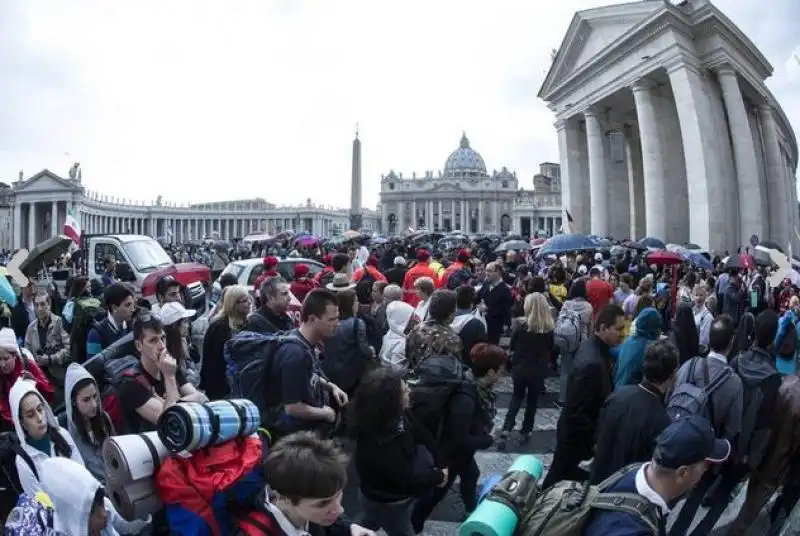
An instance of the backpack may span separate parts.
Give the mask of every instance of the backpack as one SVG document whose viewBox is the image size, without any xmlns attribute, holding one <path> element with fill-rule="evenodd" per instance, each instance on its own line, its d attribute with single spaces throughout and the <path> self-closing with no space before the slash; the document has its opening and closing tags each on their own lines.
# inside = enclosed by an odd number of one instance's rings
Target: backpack
<svg viewBox="0 0 800 536">
<path fill-rule="evenodd" d="M 16 459 L 18 455 L 26 462 L 37 479 L 39 475 L 32 459 L 20 443 L 15 432 L 2 432 L 0 436 L 0 519 L 6 519 L 11 511 L 18 505 L 18 499 L 24 494 L 19 478 L 16 465 Z"/>
<path fill-rule="evenodd" d="M 454 394 L 466 385 L 472 385 L 474 381 L 470 370 L 460 361 L 460 356 L 440 355 L 432 355 L 423 361 L 414 369 L 408 372 L 405 379 L 411 390 L 411 410 L 417 420 L 438 440 L 442 432 L 442 423 L 448 402 Z"/>
<path fill-rule="evenodd" d="M 580 536 L 593 512 L 599 510 L 613 511 L 627 513 L 637 517 L 651 529 L 653 534 L 663 534 L 663 517 L 658 507 L 639 494 L 627 492 L 605 492 L 627 474 L 641 466 L 640 462 L 621 469 L 597 486 L 592 486 L 587 482 L 562 481 L 543 491 L 523 515 L 518 530 L 519 536 Z"/>
<path fill-rule="evenodd" d="M 281 416 L 280 406 L 271 405 L 267 395 L 267 382 L 269 375 L 274 369 L 274 355 L 285 342 L 306 346 L 298 337 L 286 332 L 268 334 L 246 331 L 242 331 L 226 342 L 223 353 L 226 364 L 226 374 L 230 390 L 230 398 L 244 398 L 254 403 L 261 413 L 261 424 L 268 428 L 278 426 Z"/>
<path fill-rule="evenodd" d="M 775 408 L 778 392 L 781 385 L 782 379 L 778 371 L 766 377 L 754 378 L 744 374 L 740 366 L 741 362 L 741 356 L 732 363 L 732 368 L 742 380 L 743 390 L 743 408 L 742 429 L 737 440 L 737 445 L 734 450 L 740 462 L 753 470 L 761 464 L 770 441 L 772 427 L 775 416 Z"/>
<path fill-rule="evenodd" d="M 54 522 L 54 509 L 52 503 L 45 493 L 41 492 L 34 495 L 27 493 L 22 494 L 13 510 L 9 513 L 5 523 L 4 536 L 49 536 L 53 534 Z"/>
<path fill-rule="evenodd" d="M 780 345 L 777 350 L 778 356 L 789 359 L 794 358 L 796 352 L 797 340 L 796 326 L 793 321 L 789 320 L 788 324 Z"/>
<path fill-rule="evenodd" d="M 87 357 L 86 348 L 87 337 L 90 330 L 98 319 L 102 319 L 105 312 L 100 300 L 96 298 L 82 298 L 75 301 L 73 312 L 72 328 L 70 333 L 71 347 L 71 354 L 73 361 L 81 364 L 86 361 Z"/>
<path fill-rule="evenodd" d="M 136 381 L 149 392 L 153 391 L 153 387 L 143 374 L 141 370 L 140 360 L 135 355 L 130 355 L 128 346 L 132 344 L 132 334 L 125 336 L 86 363 L 91 363 L 96 360 L 101 360 L 103 365 L 102 400 L 103 409 L 108 415 L 116 432 L 120 434 L 138 431 L 138 426 L 128 421 L 117 390 L 125 378 Z"/>
<path fill-rule="evenodd" d="M 464 267 L 460 269 L 452 272 L 448 276 L 446 282 L 446 288 L 450 290 L 455 290 L 460 287 L 468 284 L 472 276 L 470 271 Z"/>
<path fill-rule="evenodd" d="M 556 347 L 561 351 L 567 353 L 572 353 L 577 351 L 583 339 L 583 332 L 579 313 L 575 309 L 562 308 L 557 318 L 553 333 Z"/>
<path fill-rule="evenodd" d="M 673 422 L 685 417 L 696 415 L 705 416 L 714 426 L 714 416 L 712 395 L 733 373 L 732 367 L 727 366 L 713 377 L 709 379 L 709 368 L 707 358 L 694 357 L 690 362 L 686 380 L 674 388 L 666 406 L 667 413 Z M 699 387 L 694 383 L 695 377 L 694 373 L 697 361 L 703 359 L 703 386 Z"/>
</svg>

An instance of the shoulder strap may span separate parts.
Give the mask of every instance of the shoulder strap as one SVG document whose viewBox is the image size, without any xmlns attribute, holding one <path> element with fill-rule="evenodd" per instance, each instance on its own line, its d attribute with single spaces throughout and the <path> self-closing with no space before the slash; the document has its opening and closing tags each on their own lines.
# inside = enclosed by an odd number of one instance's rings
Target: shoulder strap
<svg viewBox="0 0 800 536">
<path fill-rule="evenodd" d="M 591 506 L 598 509 L 621 512 L 637 517 L 646 523 L 653 534 L 659 534 L 661 521 L 662 517 L 656 506 L 640 495 L 635 493 L 609 492 L 597 495 L 591 502 Z"/>
<path fill-rule="evenodd" d="M 38 472 L 32 459 L 28 453 L 22 445 L 17 444 L 18 448 L 16 449 L 17 453 L 27 464 L 37 480 L 39 480 Z"/>
</svg>

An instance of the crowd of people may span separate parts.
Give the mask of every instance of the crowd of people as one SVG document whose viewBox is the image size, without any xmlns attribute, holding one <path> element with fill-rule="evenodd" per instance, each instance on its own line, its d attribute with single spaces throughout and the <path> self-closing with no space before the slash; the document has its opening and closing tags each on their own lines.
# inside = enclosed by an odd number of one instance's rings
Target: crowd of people
<svg viewBox="0 0 800 536">
<path fill-rule="evenodd" d="M 165 409 L 178 402 L 217 400 L 231 396 L 228 361 L 242 339 L 254 332 L 277 340 L 256 397 L 271 443 L 264 456 L 266 491 L 263 505 L 272 523 L 265 534 L 370 534 L 382 528 L 389 536 L 417 535 L 457 478 L 467 514 L 478 506 L 478 451 L 529 442 L 546 377 L 558 377 L 560 413 L 553 462 L 542 483 L 543 493 L 564 481 L 586 482 L 642 496 L 672 534 L 709 534 L 740 483 L 749 478 L 747 498 L 730 534 L 743 534 L 773 494 L 781 490 L 771 513 L 775 531 L 800 496 L 800 465 L 795 461 L 800 444 L 800 387 L 796 374 L 800 300 L 790 280 L 770 289 L 765 268 L 729 269 L 717 258 L 714 271 L 682 265 L 679 285 L 670 285 L 671 273 L 647 262 L 647 253 L 632 249 L 611 257 L 608 251 L 578 252 L 538 259 L 528 251 L 499 252 L 476 241 L 453 249 L 413 247 L 399 238 L 374 247 L 356 240 L 328 250 L 313 247 L 302 254 L 323 261 L 325 268 L 312 277 L 306 264 L 295 263 L 291 282 L 277 274 L 278 257 L 268 254 L 252 291 L 230 274 L 222 274 L 220 302 L 210 304 L 209 323 L 201 346 L 192 345 L 190 322 L 199 312 L 187 308 L 185 288 L 169 275 L 157 283 L 156 304 L 140 303 L 131 288 L 115 279 L 112 262 L 99 282 L 75 276 L 64 301 L 26 285 L 0 334 L 0 423 L 21 445 L 14 464 L 24 494 L 48 493 L 65 534 L 141 533 L 145 524 L 155 534 L 169 532 L 163 515 L 135 523 L 122 519 L 104 495 L 103 441 L 111 435 L 152 431 Z M 634 513 L 597 509 L 588 519 L 583 534 L 652 534 L 651 526 Z M 348 474 L 346 452 L 352 452 L 362 507 L 355 525 L 344 515 L 341 501 Z M 498 420 L 493 387 L 504 375 L 511 375 L 514 388 L 506 418 Z M 85 499 L 76 503 L 62 479 L 82 482 Z M 294 296 L 302 303 L 299 326 L 286 313 Z M 109 351 L 123 366 L 108 378 Z M 690 533 L 689 529 L 702 505 L 709 510 Z M 668 515 L 681 497 L 687 498 L 677 515 Z M 608 477 L 627 469 L 609 484 Z"/>
</svg>

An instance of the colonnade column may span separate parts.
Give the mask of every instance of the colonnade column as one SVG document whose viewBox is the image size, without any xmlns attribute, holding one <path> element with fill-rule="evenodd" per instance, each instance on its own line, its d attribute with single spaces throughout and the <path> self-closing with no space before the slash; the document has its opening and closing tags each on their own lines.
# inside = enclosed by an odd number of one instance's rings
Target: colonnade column
<svg viewBox="0 0 800 536">
<path fill-rule="evenodd" d="M 493 227 L 492 232 L 502 232 L 502 227 L 498 218 L 498 202 L 496 199 L 492 204 L 492 218 L 493 224 L 492 222 Z"/>
<path fill-rule="evenodd" d="M 441 201 L 437 201 L 439 208 L 439 216 L 438 220 L 439 226 L 439 231 L 443 233 L 444 227 L 444 214 L 443 210 L 444 206 L 444 202 L 440 200 Z"/>
<path fill-rule="evenodd" d="M 484 228 L 484 202 L 482 199 L 478 201 L 478 225 L 477 232 L 479 233 L 483 232 Z"/>
<path fill-rule="evenodd" d="M 632 240 L 645 237 L 645 196 L 643 180 L 641 169 L 642 164 L 641 153 L 638 143 L 634 140 L 629 131 L 625 137 L 625 152 L 628 180 L 630 209 L 629 234 Z"/>
<path fill-rule="evenodd" d="M 51 206 L 51 236 L 53 237 L 59 234 L 58 223 L 58 201 L 52 201 Z"/>
<path fill-rule="evenodd" d="M 758 166 L 752 134 L 736 72 L 728 65 L 716 71 L 722 89 L 723 99 L 728 118 L 733 148 L 739 194 L 739 234 L 744 240 L 754 234 L 763 239 L 767 238 L 763 203 L 767 198 L 762 194 L 759 182 Z M 770 238 L 774 239 L 783 238 L 780 234 L 785 227 L 785 216 L 777 211 L 766 210 L 769 215 L 768 226 L 771 233 Z M 784 240 L 778 243 L 786 244 Z"/>
<path fill-rule="evenodd" d="M 634 83 L 631 88 L 633 93 L 637 114 L 638 124 L 640 133 L 645 205 L 646 235 L 666 240 L 666 195 L 663 170 L 664 170 L 663 156 L 658 125 L 652 95 L 652 82 L 643 79 Z"/>
<path fill-rule="evenodd" d="M 789 194 L 783 175 L 782 158 L 777 133 L 777 128 L 771 106 L 762 105 L 758 107 L 758 115 L 765 147 L 767 195 L 770 235 L 767 237 L 759 236 L 763 239 L 768 238 L 777 242 L 784 249 L 794 237 L 793 222 L 790 210 L 798 210 L 791 201 L 795 197 Z M 740 195 L 740 208 L 742 201 L 748 201 Z"/>
<path fill-rule="evenodd" d="M 36 231 L 38 226 L 37 217 L 36 204 L 37 203 L 33 202 L 29 204 L 29 220 L 28 225 L 29 229 L 28 250 L 36 245 L 37 235 Z"/>
<path fill-rule="evenodd" d="M 15 202 L 13 210 L 13 243 L 12 245 L 13 249 L 18 249 L 22 247 L 21 222 L 21 212 L 22 210 L 21 203 Z"/>
<path fill-rule="evenodd" d="M 591 233 L 600 237 L 608 235 L 608 182 L 606 168 L 605 150 L 603 140 L 603 130 L 599 120 L 593 110 L 587 110 L 584 114 L 586 125 L 587 147 L 589 166 L 590 197 L 591 206 L 590 223 Z"/>
</svg>

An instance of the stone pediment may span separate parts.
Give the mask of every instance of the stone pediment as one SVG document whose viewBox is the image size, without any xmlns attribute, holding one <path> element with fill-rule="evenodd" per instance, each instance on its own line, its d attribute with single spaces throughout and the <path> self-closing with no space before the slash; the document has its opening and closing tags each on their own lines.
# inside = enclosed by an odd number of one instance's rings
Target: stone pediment
<svg viewBox="0 0 800 536">
<path fill-rule="evenodd" d="M 60 177 L 46 169 L 34 175 L 23 182 L 14 184 L 15 193 L 23 193 L 53 191 L 73 191 L 78 189 L 79 187 L 68 180 Z"/>
<path fill-rule="evenodd" d="M 580 11 L 576 13 L 555 56 L 539 93 L 540 98 L 547 94 L 574 73 L 590 63 L 591 59 L 631 34 L 636 33 L 637 29 L 658 13 L 666 9 L 665 3 L 655 1 L 615 5 Z"/>
</svg>

